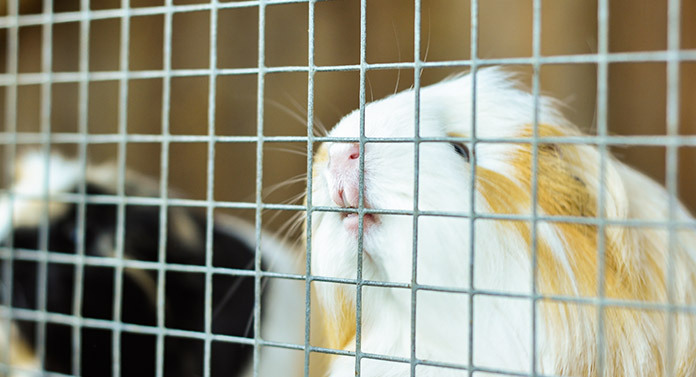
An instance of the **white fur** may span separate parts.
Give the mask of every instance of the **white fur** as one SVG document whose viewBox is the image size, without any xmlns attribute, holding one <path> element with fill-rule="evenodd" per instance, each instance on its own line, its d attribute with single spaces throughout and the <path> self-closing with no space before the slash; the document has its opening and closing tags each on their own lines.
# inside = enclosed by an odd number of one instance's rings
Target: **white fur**
<svg viewBox="0 0 696 377">
<path fill-rule="evenodd" d="M 23 226 L 39 224 L 44 213 L 44 195 L 50 196 L 72 188 L 79 180 L 83 173 L 78 164 L 67 160 L 58 155 L 53 155 L 47 159 L 43 153 L 31 152 L 19 156 L 15 180 L 12 190 L 14 197 L 4 195 L 0 196 L 0 240 L 7 236 L 12 226 Z M 53 203 L 48 208 L 51 215 L 55 216 L 64 206 Z"/>
<path fill-rule="evenodd" d="M 519 373 L 531 373 L 532 307 L 529 299 L 479 295 L 474 297 L 473 340 L 473 361 L 475 366 Z M 420 290 L 417 297 L 416 358 L 467 365 L 469 351 L 469 296 L 465 294 L 430 292 Z M 470 289 L 470 219 L 447 217 L 419 217 L 417 283 Z M 525 241 L 517 234 L 503 231 L 493 220 L 477 220 L 474 233 L 474 288 L 519 294 L 532 294 L 531 265 Z M 361 352 L 409 358 L 411 347 L 411 291 L 407 289 L 364 287 L 362 299 Z M 534 100 L 532 95 L 516 88 L 510 75 L 498 69 L 484 69 L 477 72 L 476 113 L 476 136 L 482 138 L 518 137 L 522 127 L 534 124 Z M 374 209 L 413 210 L 414 143 L 366 143 L 365 147 L 364 196 Z M 419 210 L 471 211 L 470 166 L 454 153 L 449 143 L 421 143 L 419 166 Z M 411 216 L 381 215 L 378 226 L 369 228 L 364 236 L 363 279 L 411 283 L 413 220 Z M 420 94 L 420 136 L 442 137 L 450 133 L 472 135 L 472 75 L 464 75 L 421 89 Z M 610 157 L 606 174 L 605 218 L 665 220 L 667 196 L 662 187 Z M 314 211 L 312 221 L 312 268 L 315 275 L 345 278 L 356 278 L 358 239 L 345 230 L 338 213 Z M 564 334 L 551 334 L 545 327 L 542 314 L 537 315 L 537 372 L 554 373 L 567 355 L 580 349 L 592 350 L 596 343 L 593 318 L 577 316 L 578 322 L 568 321 Z M 409 90 L 366 105 L 365 111 L 365 133 L 367 137 L 414 137 L 414 91 Z M 508 161 L 518 146 L 509 143 L 477 144 L 476 165 L 509 176 L 515 168 Z M 633 329 L 621 352 L 630 354 L 624 368 L 633 376 L 645 375 L 639 369 L 642 347 L 650 347 L 650 326 L 646 321 L 645 327 Z M 566 274 L 572 277 L 573 260 L 566 251 L 570 246 L 554 226 L 540 223 L 537 236 L 545 240 Z M 693 232 L 683 231 L 678 238 L 687 252 L 679 256 L 688 263 L 677 289 L 687 291 L 677 297 L 692 297 L 694 287 L 687 284 L 695 272 L 687 270 L 696 264 L 696 238 Z M 335 206 L 329 192 L 327 160 L 314 163 L 313 206 Z M 361 376 L 410 376 L 409 364 L 363 359 Z M 588 160 L 587 165 L 576 167 L 590 187 L 599 187 L 599 155 L 593 147 L 579 147 Z M 539 101 L 539 123 L 571 127 L 559 112 L 553 100 L 542 96 Z M 359 137 L 359 113 L 355 111 L 342 119 L 328 135 L 334 137 Z M 335 360 L 329 373 L 331 377 L 354 376 L 354 358 L 342 357 Z M 419 366 L 418 376 L 466 376 L 467 371 Z M 337 311 L 335 290 L 325 284 L 318 288 L 319 299 L 329 311 Z M 677 335 L 677 350 L 684 350 L 696 335 L 688 331 Z M 475 192 L 476 213 L 491 213 L 481 193 Z M 355 287 L 344 288 L 349 300 L 355 300 Z M 680 205 L 678 219 L 692 219 Z M 682 328 L 694 330 L 694 322 L 686 320 Z M 627 245 L 624 252 L 631 253 L 637 245 Z M 646 235 L 643 241 L 664 244 L 664 240 L 648 240 Z M 665 238 L 667 232 L 653 232 Z M 564 346 L 556 347 L 558 338 Z M 352 342 L 346 349 L 355 350 Z"/>
<path fill-rule="evenodd" d="M 304 281 L 285 279 L 271 278 L 265 291 L 266 297 L 262 306 L 261 338 L 268 341 L 296 344 L 303 343 L 304 328 L 302 324 L 304 320 Z M 270 377 L 286 375 L 291 376 L 299 376 L 302 371 L 303 353 L 277 347 L 262 347 L 259 360 L 258 375 Z M 261 248 L 268 271 L 279 273 L 294 274 L 299 273 L 299 267 L 290 252 L 291 247 L 266 232 L 262 232 Z M 255 243 L 256 235 L 254 226 L 245 221 L 235 217 L 227 216 L 217 216 L 216 221 L 227 229 L 232 230 L 252 248 Z M 253 362 L 249 362 L 241 376 L 254 376 Z"/>
</svg>

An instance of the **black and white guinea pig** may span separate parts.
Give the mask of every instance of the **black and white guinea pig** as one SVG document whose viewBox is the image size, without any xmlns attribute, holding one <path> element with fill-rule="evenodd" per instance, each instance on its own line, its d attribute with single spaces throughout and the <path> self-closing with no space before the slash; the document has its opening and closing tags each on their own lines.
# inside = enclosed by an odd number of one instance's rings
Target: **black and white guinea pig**
<svg viewBox="0 0 696 377">
<path fill-rule="evenodd" d="M 48 190 L 51 195 L 77 192 L 83 173 L 79 163 L 54 155 L 49 158 L 34 152 L 19 157 L 13 189 L 15 195 L 12 212 L 8 197 L 0 197 L 0 236 L 5 244 L 11 242 L 13 257 L 2 262 L 11 264 L 11 276 L 2 276 L 3 287 L 12 282 L 11 306 L 19 317 L 14 317 L 9 334 L 0 334 L 0 346 L 7 347 L 6 339 L 10 339 L 10 363 L 14 369 L 11 376 L 35 375 L 31 371 L 41 370 L 66 374 L 73 373 L 73 326 L 49 319 L 46 324 L 43 363 L 38 359 L 36 337 L 39 325 L 30 315 L 39 313 L 38 287 L 41 268 L 37 258 L 44 204 L 40 199 L 44 189 L 46 161 L 50 161 Z M 85 211 L 83 285 L 80 317 L 90 320 L 112 321 L 114 317 L 115 254 L 117 239 L 117 205 L 88 203 Z M 73 316 L 76 266 L 59 257 L 76 253 L 78 238 L 77 204 L 51 201 L 48 207 L 48 261 L 46 273 L 46 312 Z M 253 338 L 254 278 L 215 273 L 212 277 L 212 334 Z M 261 330 L 263 339 L 301 344 L 303 330 L 303 283 L 285 280 L 263 278 Z M 204 331 L 205 295 L 205 273 L 188 272 L 169 266 L 165 271 L 164 326 L 169 329 L 200 333 Z M 205 266 L 206 218 L 194 209 L 183 207 L 169 207 L 167 215 L 166 262 L 174 266 Z M 122 278 L 121 323 L 157 328 L 158 268 L 135 268 L 125 267 Z M 216 216 L 212 233 L 213 267 L 254 271 L 255 236 L 253 226 L 234 218 Z M 154 262 L 158 260 L 160 225 L 160 206 L 128 204 L 125 208 L 123 250 L 125 260 Z M 123 330 L 120 336 L 120 375 L 125 376 L 154 376 L 156 365 L 156 339 L 154 331 L 141 331 Z M 113 368 L 112 329 L 91 325 L 87 322 L 80 330 L 80 371 L 82 376 L 109 376 Z M 164 336 L 164 375 L 186 377 L 203 375 L 204 355 L 204 340 L 183 336 Z M 251 376 L 252 346 L 213 340 L 211 351 L 211 376 Z M 261 347 L 260 376 L 290 375 L 302 369 L 301 357 L 290 351 L 269 347 Z M 289 273 L 295 271 L 289 249 L 265 233 L 262 239 L 262 262 L 264 270 Z M 114 195 L 114 169 L 90 166 L 86 178 L 86 194 L 90 197 Z M 159 197 L 158 187 L 150 179 L 128 173 L 126 195 Z M 14 220 L 9 222 L 10 211 Z"/>
<path fill-rule="evenodd" d="M 669 221 L 669 196 L 662 186 L 608 154 L 604 165 L 604 205 L 599 206 L 601 157 L 596 145 L 553 142 L 553 138 L 583 135 L 561 115 L 554 100 L 541 96 L 538 105 L 538 136 L 548 140 L 537 145 L 536 214 L 542 217 L 562 216 L 568 220 L 538 220 L 536 228 L 536 248 L 532 247 L 532 212 L 533 146 L 528 140 L 534 135 L 534 97 L 520 88 L 510 74 L 493 67 L 476 72 L 475 135 L 481 142 L 422 142 L 419 147 L 417 250 L 416 284 L 442 289 L 419 289 L 413 303 L 410 288 L 388 288 L 367 284 L 362 289 L 361 352 L 392 357 L 391 362 L 362 357 L 361 376 L 410 376 L 411 326 L 415 320 L 415 351 L 417 376 L 467 376 L 469 371 L 428 365 L 430 361 L 462 366 L 483 374 L 530 373 L 534 364 L 536 373 L 569 376 L 696 376 L 696 234 L 693 227 L 677 228 L 671 245 L 666 225 L 624 226 L 621 222 L 646 220 L 654 224 Z M 371 142 L 364 144 L 364 208 L 412 212 L 414 205 L 414 142 Z M 362 279 L 411 284 L 414 226 L 411 214 L 366 214 L 364 218 Z M 312 211 L 311 260 L 313 275 L 356 279 L 358 243 L 358 213 Z M 472 74 L 464 74 L 420 90 L 420 137 L 472 137 Z M 329 142 L 320 145 L 313 162 L 312 206 L 358 208 L 360 147 L 357 143 Z M 356 286 L 324 283 L 316 286 L 331 348 L 354 351 L 356 331 Z M 414 134 L 414 90 L 408 90 L 368 104 L 365 109 L 365 135 L 369 138 L 412 138 Z M 342 119 L 327 136 L 358 138 L 360 117 L 357 110 Z M 333 359 L 330 377 L 354 376 L 355 359 L 343 356 Z M 694 224 L 694 219 L 679 202 L 672 213 L 675 220 Z M 536 249 L 536 291 L 542 296 L 533 312 L 533 249 Z M 597 298 L 600 287 L 607 301 L 600 326 Z M 595 219 L 607 219 L 602 238 L 604 261 L 599 258 L 600 229 Z M 668 292 L 677 308 L 669 322 Z M 427 215 L 433 211 L 451 211 L 461 216 Z M 475 221 L 463 215 L 476 213 Z M 599 280 L 600 265 L 605 279 Z"/>
</svg>

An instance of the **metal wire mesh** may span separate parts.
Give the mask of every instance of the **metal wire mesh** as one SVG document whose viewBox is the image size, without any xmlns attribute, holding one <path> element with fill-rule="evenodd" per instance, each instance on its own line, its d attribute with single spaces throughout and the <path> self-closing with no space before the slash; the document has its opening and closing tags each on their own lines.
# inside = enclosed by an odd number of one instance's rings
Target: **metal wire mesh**
<svg viewBox="0 0 696 377">
<path fill-rule="evenodd" d="M 355 357 L 355 372 L 359 377 L 363 358 L 409 363 L 411 375 L 416 375 L 417 366 L 433 366 L 466 370 L 471 377 L 476 371 L 518 376 L 539 376 L 536 314 L 532 315 L 531 374 L 474 366 L 474 324 L 469 322 L 469 353 L 461 365 L 420 359 L 416 355 L 416 312 L 418 291 L 460 293 L 469 296 L 469 318 L 473 318 L 474 297 L 486 296 L 528 299 L 533 314 L 542 300 L 598 306 L 598 376 L 603 374 L 603 311 L 607 306 L 670 311 L 669 336 L 673 336 L 674 313 L 696 313 L 696 307 L 673 304 L 673 282 L 669 279 L 669 304 L 606 298 L 603 284 L 598 285 L 596 298 L 539 294 L 537 286 L 537 223 L 561 222 L 596 225 L 601 236 L 607 226 L 667 228 L 672 246 L 677 229 L 696 227 L 695 223 L 677 220 L 675 214 L 678 197 L 678 149 L 696 146 L 696 137 L 679 134 L 679 103 L 680 63 L 696 61 L 696 51 L 680 48 L 681 13 L 679 0 L 669 0 L 666 51 L 611 52 L 609 48 L 609 0 L 599 0 L 597 8 L 598 42 L 597 53 L 545 56 L 541 52 L 542 1 L 533 0 L 532 57 L 479 58 L 479 1 L 470 1 L 471 59 L 426 62 L 422 57 L 422 3 L 415 0 L 413 25 L 414 43 L 412 62 L 369 63 L 366 55 L 368 2 L 360 0 L 359 64 L 319 65 L 315 62 L 316 12 L 317 0 L 244 1 L 178 5 L 172 0 L 165 0 L 163 6 L 131 7 L 129 0 L 122 0 L 118 9 L 91 10 L 89 0 L 80 0 L 80 10 L 55 13 L 53 0 L 44 0 L 41 14 L 20 14 L 20 0 L 10 0 L 5 16 L 0 17 L 0 29 L 6 30 L 6 73 L 0 73 L 0 86 L 5 88 L 5 127 L 0 136 L 6 166 L 14 166 L 18 146 L 39 145 L 47 160 L 54 145 L 77 145 L 79 163 L 87 169 L 89 145 L 110 144 L 117 145 L 117 190 L 115 195 L 87 195 L 84 176 L 77 193 L 48 194 L 48 186 L 38 198 L 45 202 L 38 250 L 25 250 L 12 247 L 12 238 L 0 252 L 4 265 L 3 304 L 0 311 L 8 335 L 11 321 L 22 320 L 38 323 L 36 356 L 40 361 L 45 358 L 46 324 L 62 324 L 72 327 L 72 375 L 81 375 L 82 327 L 109 330 L 112 335 L 112 376 L 121 376 L 121 335 L 126 332 L 156 335 L 156 376 L 164 376 L 165 336 L 172 336 L 202 340 L 204 345 L 204 376 L 210 376 L 211 345 L 215 340 L 253 346 L 253 374 L 258 374 L 261 347 L 277 347 L 304 352 L 304 376 L 310 376 L 310 353 L 321 353 Z M 492 213 L 465 212 L 421 210 L 416 199 L 411 210 L 375 209 L 363 207 L 364 175 L 360 177 L 358 270 L 356 280 L 312 275 L 311 268 L 312 212 L 354 210 L 312 205 L 313 153 L 316 143 L 331 141 L 360 143 L 360 168 L 364 168 L 365 143 L 414 143 L 414 198 L 418 198 L 419 145 L 429 142 L 449 142 L 453 140 L 466 141 L 473 145 L 489 143 L 527 143 L 533 145 L 531 216 Z M 590 144 L 599 147 L 603 173 L 610 146 L 660 146 L 666 148 L 666 185 L 670 200 L 669 221 L 610 220 L 605 218 L 542 215 L 537 213 L 537 145 L 551 141 L 558 144 Z M 534 132 L 531 138 L 486 138 L 473 134 L 468 138 L 434 138 L 419 135 L 421 74 L 424 69 L 453 67 L 475 71 L 486 65 L 530 65 L 533 70 L 531 89 L 535 99 Z M 474 242 L 471 242 L 469 289 L 419 284 L 417 272 L 419 218 L 425 216 L 463 217 L 469 219 L 471 238 L 477 220 L 520 220 L 532 223 L 532 296 L 474 288 Z M 659 62 L 667 64 L 667 133 L 662 136 L 613 136 L 608 129 L 608 100 L 609 64 Z M 541 66 L 557 64 L 594 64 L 597 68 L 596 135 L 546 138 L 538 135 Z M 362 273 L 362 231 L 364 214 L 410 215 L 413 220 L 411 283 L 364 280 Z M 361 349 L 362 288 L 379 287 L 411 290 L 411 357 L 370 354 Z M 369 71 L 412 69 L 415 94 L 414 109 L 415 134 L 413 138 L 368 138 L 365 134 L 365 105 L 367 101 Z M 315 75 L 322 72 L 359 72 L 360 138 L 333 138 L 314 135 Z M 314 282 L 352 285 L 356 290 L 356 327 L 355 350 L 337 350 L 313 345 L 310 340 L 312 288 Z M 303 344 L 284 343 L 260 338 L 261 278 L 290 279 L 305 282 L 305 315 Z M 307 212 L 305 273 L 291 274 L 263 271 L 261 264 L 262 213 L 268 210 Z M 264 129 L 266 75 L 291 72 L 307 74 L 307 136 L 267 136 Z M 285 142 L 305 143 L 307 155 L 307 205 L 264 203 L 264 145 Z M 212 333 L 212 275 L 253 276 L 255 287 L 253 339 Z M 266 66 L 266 11 L 271 6 L 306 2 L 308 11 L 307 65 Z M 254 210 L 256 246 L 253 270 L 213 267 L 212 235 L 215 209 Z M 222 136 L 216 130 L 216 101 L 218 77 L 256 75 L 256 130 L 254 136 Z M 258 58 L 256 67 L 218 68 L 218 12 L 238 8 L 258 9 Z M 195 272 L 205 275 L 205 324 L 202 332 L 166 328 L 164 295 L 167 271 Z M 216 149 L 220 144 L 255 144 L 255 189 L 252 201 L 215 200 Z M 204 208 L 207 221 L 204 266 L 166 263 L 168 207 Z M 204 77 L 208 79 L 207 129 L 205 135 L 181 135 L 170 132 L 172 80 L 181 77 Z M 173 16 L 198 11 L 209 11 L 209 45 L 208 68 L 186 69 L 172 67 Z M 204 199 L 184 199 L 169 197 L 169 174 L 175 167 L 169 165 L 172 143 L 206 143 L 206 190 Z M 157 326 L 134 325 L 122 322 L 123 274 L 127 268 L 157 271 Z M 124 259 L 125 206 L 155 206 L 159 208 L 158 261 L 141 261 Z M 129 81 L 141 79 L 162 79 L 161 132 L 157 134 L 137 134 L 128 129 Z M 140 143 L 160 144 L 160 197 L 126 196 L 127 146 Z M 160 15 L 164 18 L 162 69 L 133 70 L 130 66 L 131 21 L 134 17 Z M 85 254 L 86 208 L 87 204 L 114 204 L 118 210 L 114 257 L 92 257 Z M 105 266 L 114 267 L 113 320 L 83 318 L 82 309 L 85 266 Z M 91 134 L 87 131 L 91 82 L 118 81 L 118 128 L 116 133 Z M 97 20 L 116 20 L 120 26 L 119 69 L 99 71 L 89 69 L 91 22 Z M 77 245 L 75 255 L 49 252 L 48 201 L 77 204 Z M 76 271 L 71 315 L 52 313 L 46 309 L 47 265 L 53 263 L 72 265 Z M 39 262 L 38 310 L 12 308 L 12 262 L 18 260 Z M 52 132 L 52 85 L 60 83 L 75 83 L 78 87 L 78 132 Z M 53 26 L 64 23 L 79 23 L 79 70 L 72 72 L 53 72 Z M 40 85 L 40 132 L 20 132 L 17 119 L 18 87 Z M 42 29 L 41 72 L 21 72 L 19 65 L 19 28 L 35 26 Z M 605 203 L 604 174 L 600 174 L 601 185 L 597 213 L 602 213 Z M 604 260 L 604 236 L 598 237 L 598 260 Z M 476 110 L 476 81 L 474 76 L 471 107 Z M 604 264 L 599 263 L 598 281 L 603 282 Z M 0 368 L 6 373 L 14 369 L 4 361 Z M 470 185 L 476 181 L 475 155 Z M 6 189 L 4 193 L 12 200 L 19 194 Z M 6 169 L 5 181 L 12 182 L 11 169 Z M 472 124 L 476 124 L 476 111 L 472 111 Z M 48 376 L 64 375 L 45 371 Z M 475 201 L 474 189 L 469 200 Z M 2 360 L 8 360 L 7 349 Z"/>
</svg>

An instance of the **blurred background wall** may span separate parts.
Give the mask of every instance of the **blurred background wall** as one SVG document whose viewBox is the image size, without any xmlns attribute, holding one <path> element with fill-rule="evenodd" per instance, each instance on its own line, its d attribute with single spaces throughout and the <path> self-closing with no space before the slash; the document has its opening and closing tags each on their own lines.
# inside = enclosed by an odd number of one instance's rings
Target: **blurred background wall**
<svg viewBox="0 0 696 377">
<path fill-rule="evenodd" d="M 660 135 L 665 133 L 666 103 L 666 63 L 611 63 L 609 70 L 609 130 L 614 135 Z M 597 5 L 595 0 L 545 0 L 542 5 L 541 55 L 587 54 L 597 52 Z M 532 56 L 532 0 L 486 0 L 480 2 L 479 58 Z M 610 52 L 658 51 L 666 49 L 666 0 L 610 0 Z M 422 0 L 422 58 L 432 61 L 470 58 L 470 1 Z M 367 1 L 367 62 L 413 61 L 413 3 L 400 0 Z M 320 65 L 359 64 L 359 1 L 338 0 L 316 3 L 315 64 Z M 596 86 L 596 64 L 560 64 L 541 67 L 542 91 L 567 103 L 566 116 L 590 134 L 595 131 Z M 302 135 L 306 133 L 307 73 L 271 73 L 266 76 L 264 103 L 264 127 L 266 135 Z M 298 66 L 307 65 L 308 37 L 308 4 L 269 5 L 266 10 L 266 66 Z M 215 103 L 215 127 L 217 135 L 256 135 L 257 79 L 256 75 L 218 76 Z M 219 10 L 218 68 L 257 67 L 258 57 L 258 7 Z M 216 200 L 254 201 L 256 144 L 218 143 L 216 148 L 214 196 Z M 171 110 L 168 117 L 172 134 L 206 135 L 208 131 L 208 76 L 172 78 L 171 83 Z M 173 14 L 172 69 L 208 68 L 210 12 L 206 10 Z M 306 171 L 306 158 L 291 151 L 307 149 L 304 143 L 267 143 L 264 150 L 264 184 L 267 202 L 281 203 L 303 192 L 305 183 L 301 181 L 271 192 L 271 188 Z M 341 116 L 358 107 L 359 72 L 324 72 L 316 74 L 315 113 L 318 120 L 330 128 Z M 169 165 L 170 186 L 189 198 L 205 199 L 207 145 L 203 143 L 172 143 Z M 162 127 L 162 79 L 131 79 L 128 84 L 127 130 L 135 134 L 160 134 Z M 134 71 L 163 69 L 164 15 L 132 17 L 130 21 L 129 69 Z M 118 133 L 119 81 L 94 81 L 89 84 L 88 128 L 90 134 Z M 110 71 L 119 70 L 120 19 L 103 19 L 90 22 L 89 71 Z M 50 122 L 53 132 L 77 132 L 78 119 L 78 83 L 56 83 L 52 85 Z M 74 72 L 79 70 L 79 22 L 54 24 L 52 42 L 52 71 Z M 696 62 L 681 63 L 680 104 L 680 132 L 691 135 L 696 134 Z M 665 148 L 629 146 L 613 150 L 623 160 L 664 183 Z M 368 98 L 376 99 L 413 85 L 413 70 L 376 70 L 368 72 Z M 42 27 L 28 26 L 19 29 L 19 72 L 41 72 Z M 25 133 L 40 130 L 40 85 L 25 85 L 18 88 L 18 130 Z M 160 145 L 156 143 L 128 143 L 127 166 L 154 177 L 160 177 Z M 696 211 L 696 150 L 680 150 L 680 195 L 691 209 Z M 683 49 L 696 49 L 696 0 L 682 0 L 681 43 Z M 89 160 L 97 163 L 116 159 L 116 144 L 89 144 Z M 465 68 L 427 69 L 422 73 L 422 84 L 431 84 Z M 265 225 L 275 230 L 288 221 L 292 213 L 268 214 Z M 20 14 L 42 13 L 42 3 L 38 0 L 21 0 Z M 79 11 L 79 0 L 55 0 L 54 12 Z M 7 30 L 1 29 L 0 36 L 0 70 L 6 72 Z M 92 10 L 119 8 L 121 0 L 92 1 Z M 530 83 L 531 67 L 519 65 L 507 67 Z M 131 7 L 163 6 L 163 0 L 131 0 Z M 5 87 L 0 88 L 0 112 L 4 130 Z M 74 155 L 76 146 L 62 144 L 54 148 Z M 253 211 L 229 211 L 245 217 L 253 217 Z M 204 2 L 192 0 L 174 0 L 175 5 Z M 0 0 L 0 9 L 6 13 L 5 0 Z"/>
</svg>

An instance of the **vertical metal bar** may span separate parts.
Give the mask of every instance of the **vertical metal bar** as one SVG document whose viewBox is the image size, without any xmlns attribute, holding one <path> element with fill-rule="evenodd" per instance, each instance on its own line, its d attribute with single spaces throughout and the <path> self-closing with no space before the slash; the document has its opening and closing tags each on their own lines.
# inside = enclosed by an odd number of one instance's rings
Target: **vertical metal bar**
<svg viewBox="0 0 696 377">
<path fill-rule="evenodd" d="M 597 254 L 598 269 L 597 292 L 599 301 L 597 311 L 597 376 L 604 376 L 605 372 L 604 339 L 604 322 L 605 266 L 605 234 L 606 220 L 605 216 L 606 170 L 606 162 L 608 155 L 606 140 L 608 133 L 608 61 L 607 57 L 609 42 L 609 13 L 608 0 L 598 0 L 598 55 L 597 78 L 597 144 L 600 154 L 600 188 L 598 197 L 597 210 L 599 221 L 597 228 Z"/>
<path fill-rule="evenodd" d="M 9 134 L 11 139 L 4 151 L 5 177 L 8 186 L 7 195 L 9 208 L 8 219 L 9 224 L 6 242 L 9 249 L 9 254 L 3 265 L 3 274 L 4 280 L 2 290 L 3 305 L 7 306 L 8 316 L 2 320 L 4 343 L 8 346 L 2 352 L 2 363 L 9 368 L 5 369 L 11 372 L 10 357 L 12 350 L 11 337 L 14 270 L 14 239 L 12 229 L 14 229 L 14 172 L 16 156 L 17 128 L 17 91 L 18 55 L 18 29 L 17 20 L 19 8 L 19 0 L 9 0 L 7 4 L 7 14 L 12 20 L 12 24 L 8 29 L 6 43 L 6 62 L 7 72 L 12 78 L 12 82 L 6 86 L 5 99 L 5 132 Z"/>
<path fill-rule="evenodd" d="M 471 0 L 470 31 L 470 51 L 471 69 L 470 73 L 471 87 L 471 139 L 472 151 L 471 155 L 470 198 L 469 229 L 470 236 L 469 273 L 469 281 L 468 324 L 468 376 L 472 377 L 474 372 L 474 299 L 475 281 L 474 283 L 475 245 L 475 223 L 476 213 L 475 209 L 476 191 L 476 155 L 475 150 L 477 146 L 477 79 L 476 75 L 478 67 L 478 0 Z"/>
<path fill-rule="evenodd" d="M 667 282 L 667 297 L 669 310 L 667 314 L 666 341 L 666 370 L 665 377 L 676 376 L 675 363 L 675 331 L 676 313 L 674 309 L 675 297 L 675 250 L 678 244 L 675 222 L 677 218 L 678 204 L 678 169 L 679 165 L 678 146 L 679 126 L 679 114 L 680 110 L 679 95 L 680 64 L 679 57 L 681 24 L 680 13 L 681 5 L 679 0 L 668 0 L 667 41 L 668 57 L 667 62 L 666 125 L 666 135 L 673 141 L 666 146 L 666 186 L 668 193 L 668 229 Z"/>
<path fill-rule="evenodd" d="M 258 41 L 258 63 L 257 90 L 257 139 L 256 152 L 255 213 L 255 239 L 256 237 L 254 268 L 254 334 L 253 365 L 253 373 L 254 377 L 258 376 L 259 363 L 260 357 L 260 346 L 261 295 L 261 238 L 262 216 L 263 184 L 263 166 L 264 120 L 265 70 L 265 38 L 266 4 L 265 0 L 260 0 L 259 4 Z"/>
<path fill-rule="evenodd" d="M 164 331 L 166 322 L 165 314 L 166 296 L 166 256 L 168 232 L 168 205 L 170 144 L 169 140 L 170 132 L 171 79 L 172 41 L 172 27 L 173 17 L 172 12 L 173 0 L 166 0 L 165 5 L 163 39 L 163 59 L 162 66 L 165 74 L 162 79 L 161 132 L 164 138 L 161 144 L 160 165 L 160 198 L 162 202 L 159 214 L 158 266 L 157 275 L 157 326 L 159 330 L 156 337 L 156 354 L 155 367 L 157 377 L 164 377 L 164 365 L 165 343 Z"/>
<path fill-rule="evenodd" d="M 418 240 L 419 206 L 419 172 L 420 150 L 420 91 L 421 85 L 420 78 L 422 70 L 420 54 L 421 46 L 421 0 L 414 0 L 414 90 L 414 133 L 413 137 L 414 151 L 414 161 L 413 204 L 412 230 L 413 234 L 412 245 L 411 297 L 410 350 L 410 373 L 411 377 L 416 377 L 417 362 L 416 348 L 417 297 L 418 290 L 417 282 Z"/>
<path fill-rule="evenodd" d="M 531 214 L 532 214 L 530 243 L 532 259 L 531 264 L 532 269 L 531 284 L 531 364 L 530 366 L 531 376 L 536 376 L 537 372 L 537 323 L 536 319 L 537 313 L 537 287 L 538 265 L 538 243 L 537 222 L 538 212 L 537 208 L 538 200 L 538 135 L 540 96 L 540 66 L 539 59 L 541 55 L 541 0 L 533 0 L 533 43 L 532 47 L 533 61 L 532 91 L 533 97 L 533 128 L 531 148 L 532 152 L 531 177 Z"/>
<path fill-rule="evenodd" d="M 311 259 L 312 255 L 311 251 L 312 203 L 312 179 L 313 171 L 312 167 L 314 138 L 314 84 L 316 69 L 314 60 L 315 38 L 315 0 L 309 0 L 308 9 L 308 61 L 307 118 L 307 158 L 306 229 L 305 294 L 305 314 L 304 355 L 304 377 L 309 377 L 310 373 L 310 358 L 311 300 Z"/>
<path fill-rule="evenodd" d="M 362 280 L 364 229 L 364 178 L 365 156 L 365 117 L 366 95 L 366 76 L 367 72 L 366 53 L 366 30 L 367 4 L 366 0 L 361 0 L 360 5 L 360 58 L 359 81 L 359 181 L 358 220 L 358 240 L 356 282 L 356 322 L 355 377 L 361 377 L 361 368 L 362 352 L 361 348 L 362 334 L 362 292 L 363 284 Z"/>
<path fill-rule="evenodd" d="M 206 267 L 205 280 L 205 298 L 204 329 L 205 333 L 204 348 L 204 358 L 203 373 L 204 377 L 210 377 L 212 337 L 213 289 L 212 279 L 213 251 L 214 209 L 215 149 L 216 145 L 215 140 L 215 118 L 216 112 L 215 101 L 217 77 L 217 44 L 218 4 L 217 0 L 212 0 L 210 13 L 209 62 L 210 73 L 208 77 L 209 84 L 208 101 L 208 132 L 207 169 L 206 214 L 206 237 L 205 260 Z"/>
<path fill-rule="evenodd" d="M 125 222 L 126 212 L 125 203 L 126 199 L 125 184 L 127 153 L 127 139 L 128 131 L 127 124 L 128 86 L 129 82 L 127 76 L 129 69 L 130 16 L 130 0 L 121 0 L 121 7 L 124 11 L 120 26 L 120 58 L 119 69 L 123 76 L 119 81 L 118 118 L 118 132 L 120 139 L 118 143 L 117 166 L 117 194 L 118 200 L 116 225 L 115 255 L 117 262 L 114 272 L 114 297 L 112 318 L 117 324 L 112 333 L 112 377 L 119 377 L 121 373 L 121 328 L 123 281 L 123 266 L 125 235 Z"/>
<path fill-rule="evenodd" d="M 44 159 L 43 174 L 44 178 L 42 190 L 42 196 L 43 202 L 42 215 L 39 226 L 39 256 L 37 283 L 37 310 L 44 313 L 47 311 L 48 252 L 49 244 L 49 214 L 50 162 L 51 147 L 50 142 L 51 125 L 50 121 L 51 116 L 52 54 L 53 0 L 44 0 L 42 12 L 44 16 L 48 18 L 48 22 L 42 25 L 41 70 L 44 75 L 41 85 L 40 129 L 41 133 L 41 149 Z M 36 356 L 41 366 L 45 367 L 46 339 L 47 324 L 45 318 L 37 321 L 37 329 L 35 338 Z"/>
<path fill-rule="evenodd" d="M 81 318 L 82 310 L 84 277 L 86 220 L 86 185 L 88 130 L 89 86 L 89 45 L 90 33 L 89 0 L 80 0 L 81 17 L 80 21 L 79 58 L 79 69 L 81 76 L 78 89 L 78 132 L 85 137 L 85 141 L 78 144 L 78 160 L 83 172 L 77 189 L 80 196 L 80 200 L 77 206 L 76 225 L 76 246 L 75 251 L 78 261 L 74 266 L 75 273 L 72 312 L 76 318 Z M 81 335 L 82 325 L 81 321 L 76 321 L 72 330 L 72 374 L 81 376 L 81 361 L 82 339 Z"/>
</svg>

